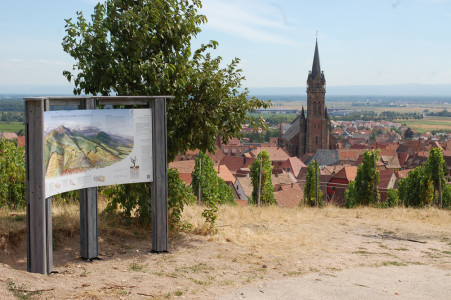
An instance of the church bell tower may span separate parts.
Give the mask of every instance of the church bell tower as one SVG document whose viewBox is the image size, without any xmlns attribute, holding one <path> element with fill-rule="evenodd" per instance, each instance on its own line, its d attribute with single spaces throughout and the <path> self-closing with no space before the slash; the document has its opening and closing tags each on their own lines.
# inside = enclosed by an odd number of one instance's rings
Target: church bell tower
<svg viewBox="0 0 451 300">
<path fill-rule="evenodd" d="M 324 74 L 321 70 L 317 40 L 316 43 L 312 69 L 309 73 L 307 80 L 307 113 L 306 122 L 307 127 L 305 139 L 306 145 L 305 153 L 313 153 L 317 150 L 322 149 L 329 149 L 329 126 L 330 122 L 325 104 L 326 82 Z"/>
</svg>

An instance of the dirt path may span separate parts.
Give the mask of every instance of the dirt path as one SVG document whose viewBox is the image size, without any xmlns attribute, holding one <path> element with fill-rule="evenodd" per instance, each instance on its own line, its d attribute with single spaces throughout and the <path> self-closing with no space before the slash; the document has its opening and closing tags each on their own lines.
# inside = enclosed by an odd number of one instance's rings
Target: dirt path
<svg viewBox="0 0 451 300">
<path fill-rule="evenodd" d="M 149 253 L 151 243 L 150 235 L 144 236 L 118 230 L 100 230 L 100 261 L 88 262 L 79 259 L 79 237 L 77 232 L 60 230 L 55 233 L 54 256 L 54 269 L 59 273 L 46 275 L 26 273 L 26 239 L 24 234 L 19 238 L 15 237 L 13 246 L 0 248 L 0 299 L 13 299 L 21 293 L 36 298 L 51 299 L 234 299 L 242 297 L 258 299 L 296 298 L 300 295 L 310 298 L 347 298 L 351 297 L 362 298 L 371 295 L 383 298 L 392 296 L 430 298 L 439 299 L 449 295 L 451 283 L 451 212 L 434 210 L 390 210 L 364 209 L 348 210 L 335 208 L 315 209 L 250 208 L 226 207 L 221 209 L 218 223 L 219 233 L 213 236 L 204 236 L 191 233 L 182 233 L 171 238 L 170 253 L 157 255 Z M 183 217 L 193 223 L 194 228 L 200 228 L 200 208 L 188 207 Z"/>
<path fill-rule="evenodd" d="M 243 287 L 216 297 L 223 300 L 234 299 L 258 299 L 262 300 L 269 299 L 282 299 L 286 300 L 305 299 L 432 299 L 441 300 L 450 299 L 451 291 L 451 269 L 446 270 L 431 266 L 416 265 L 403 267 L 388 266 L 377 268 L 356 268 L 329 274 L 309 274 L 298 278 L 294 278 L 264 282 L 262 284 Z"/>
</svg>

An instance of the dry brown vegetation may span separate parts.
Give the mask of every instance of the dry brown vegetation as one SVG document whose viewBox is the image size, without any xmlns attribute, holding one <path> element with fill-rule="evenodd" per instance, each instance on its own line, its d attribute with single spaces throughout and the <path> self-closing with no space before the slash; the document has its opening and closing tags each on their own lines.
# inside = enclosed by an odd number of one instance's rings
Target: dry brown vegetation
<svg viewBox="0 0 451 300">
<path fill-rule="evenodd" d="M 451 271 L 451 212 L 432 208 L 422 209 L 406 209 L 402 208 L 384 209 L 360 208 L 348 210 L 334 207 L 289 209 L 278 207 L 221 207 L 217 223 L 218 233 L 214 235 L 203 235 L 205 225 L 201 216 L 202 207 L 190 206 L 185 209 L 182 220 L 193 224 L 191 231 L 170 235 L 170 253 L 157 255 L 148 253 L 151 247 L 150 231 L 115 220 L 116 227 L 102 215 L 100 223 L 100 247 L 101 261 L 87 262 L 79 260 L 78 209 L 76 205 L 54 207 L 54 269 L 59 272 L 48 276 L 26 273 L 26 251 L 25 218 L 23 214 L 1 211 L 0 218 L 0 291 L 4 297 L 14 299 L 14 292 L 19 286 L 29 296 L 47 298 L 101 299 L 106 298 L 142 299 L 149 298 L 176 298 L 180 296 L 191 299 L 203 299 L 221 295 L 227 291 L 245 285 L 314 273 L 333 276 L 343 270 L 364 266 L 369 267 L 390 266 L 400 268 L 410 265 L 428 265 Z"/>
</svg>

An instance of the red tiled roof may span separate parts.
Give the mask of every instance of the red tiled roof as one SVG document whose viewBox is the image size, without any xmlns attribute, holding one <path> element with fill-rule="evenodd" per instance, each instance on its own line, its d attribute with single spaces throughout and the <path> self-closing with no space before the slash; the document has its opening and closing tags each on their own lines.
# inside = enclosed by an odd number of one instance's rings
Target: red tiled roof
<svg viewBox="0 0 451 300">
<path fill-rule="evenodd" d="M 344 166 L 339 172 L 333 176 L 333 178 L 337 178 L 346 179 L 349 181 L 354 181 L 357 174 L 357 166 Z"/>
<path fill-rule="evenodd" d="M 234 199 L 235 203 L 236 202 L 238 206 L 246 206 L 247 204 L 247 200 Z"/>
<path fill-rule="evenodd" d="M 388 170 L 380 170 L 379 176 L 380 180 L 378 186 L 380 188 L 387 188 L 391 180 L 394 173 L 394 171 L 392 170 Z"/>
<path fill-rule="evenodd" d="M 226 156 L 220 161 L 220 165 L 226 165 L 232 174 L 236 173 L 239 169 L 244 168 L 248 168 L 255 160 L 255 158 L 252 158 L 245 156 L 234 157 L 230 156 Z"/>
<path fill-rule="evenodd" d="M 226 182 L 230 182 L 234 184 L 236 180 L 236 178 L 235 178 L 227 167 L 226 165 L 215 165 L 214 167 L 216 172 L 217 172 L 219 177 L 221 178 Z"/>
<path fill-rule="evenodd" d="M 17 147 L 25 147 L 26 142 L 25 137 L 26 136 L 19 136 L 17 139 Z"/>
<path fill-rule="evenodd" d="M 409 154 L 405 152 L 401 152 L 403 153 L 398 153 L 398 161 L 399 161 L 401 168 L 407 160 L 409 156 Z"/>
<path fill-rule="evenodd" d="M 253 150 L 252 151 L 255 156 L 255 157 L 262 151 L 267 151 L 270 157 L 271 161 L 286 161 L 289 157 L 289 156 L 284 150 L 280 148 L 270 147 L 257 147 L 257 149 Z"/>
<path fill-rule="evenodd" d="M 301 201 L 302 201 L 303 197 L 303 192 L 299 185 L 295 184 L 294 183 L 293 187 L 289 186 L 290 187 L 285 187 L 281 190 L 276 192 L 274 192 L 274 196 L 278 205 L 283 207 L 287 207 L 292 208 L 298 206 Z"/>
<path fill-rule="evenodd" d="M 192 177 L 191 173 L 179 173 L 179 177 L 185 184 L 189 186 L 190 184 L 191 186 L 192 181 Z"/>
<path fill-rule="evenodd" d="M 195 164 L 195 160 L 188 160 L 184 161 L 177 161 L 169 163 L 169 168 L 173 168 L 177 169 L 179 173 L 187 173 L 191 174 L 194 170 Z"/>
<path fill-rule="evenodd" d="M 407 177 L 409 172 L 413 170 L 414 169 L 407 169 L 405 170 L 401 170 L 396 172 L 397 178 L 405 178 Z"/>
<path fill-rule="evenodd" d="M 293 172 L 295 177 L 297 177 L 299 173 L 302 168 L 306 168 L 307 166 L 297 157 L 289 157 L 289 159 L 288 159 L 291 165 L 291 168 Z"/>
<path fill-rule="evenodd" d="M 18 137 L 16 133 L 14 132 L 0 132 L 0 139 L 17 139 Z"/>
</svg>

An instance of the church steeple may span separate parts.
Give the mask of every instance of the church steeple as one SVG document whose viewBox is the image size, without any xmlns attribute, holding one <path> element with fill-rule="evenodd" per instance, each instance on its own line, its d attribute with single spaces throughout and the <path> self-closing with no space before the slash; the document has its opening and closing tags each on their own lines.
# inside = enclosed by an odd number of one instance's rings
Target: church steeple
<svg viewBox="0 0 451 300">
<path fill-rule="evenodd" d="M 304 107 L 302 105 L 301 115 L 301 119 L 305 119 Z"/>
<path fill-rule="evenodd" d="M 316 39 L 316 43 L 314 57 L 311 74 L 311 79 L 314 80 L 318 77 L 316 76 L 321 76 L 320 59 L 319 60 L 318 44 Z"/>
</svg>

